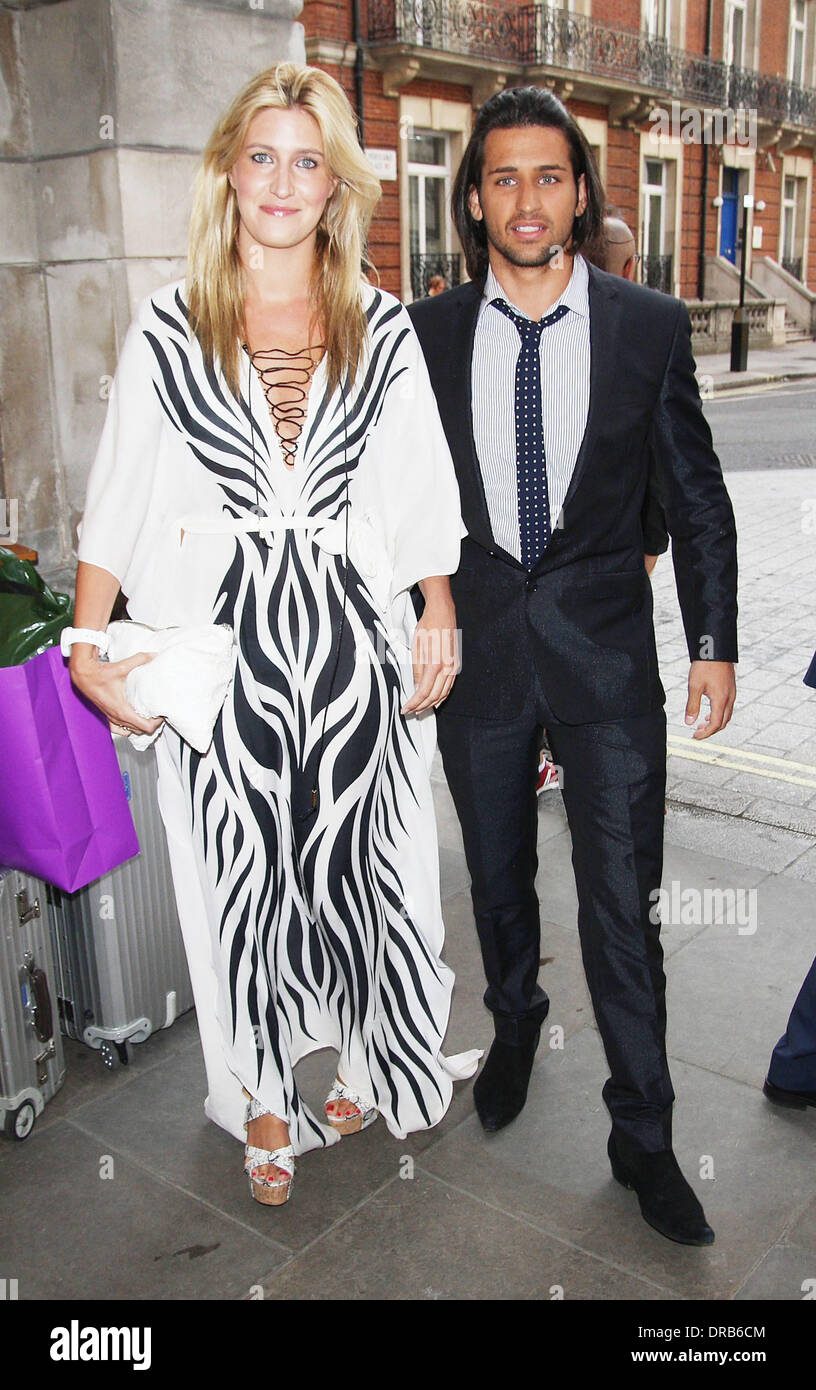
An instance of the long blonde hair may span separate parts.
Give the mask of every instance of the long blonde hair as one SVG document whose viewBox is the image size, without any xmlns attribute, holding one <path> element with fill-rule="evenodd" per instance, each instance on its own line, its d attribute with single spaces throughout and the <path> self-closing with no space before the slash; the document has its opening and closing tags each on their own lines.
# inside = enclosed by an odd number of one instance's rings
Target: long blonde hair
<svg viewBox="0 0 816 1390">
<path fill-rule="evenodd" d="M 339 181 L 327 203 L 317 228 L 315 272 L 311 289 L 315 309 L 324 329 L 329 383 L 333 390 L 348 371 L 353 383 L 367 342 L 367 323 L 361 295 L 363 252 L 372 215 L 381 192 L 380 184 L 359 145 L 354 114 L 340 85 L 327 72 L 285 61 L 258 74 L 240 91 L 217 123 L 204 152 L 195 183 L 189 241 L 187 293 L 191 329 L 198 337 L 208 368 L 218 363 L 232 392 L 238 393 L 240 341 L 242 337 L 246 283 L 237 243 L 240 220 L 236 195 L 227 176 L 242 149 L 251 120 L 260 110 L 302 108 L 314 117 L 320 128 L 329 171 Z"/>
</svg>

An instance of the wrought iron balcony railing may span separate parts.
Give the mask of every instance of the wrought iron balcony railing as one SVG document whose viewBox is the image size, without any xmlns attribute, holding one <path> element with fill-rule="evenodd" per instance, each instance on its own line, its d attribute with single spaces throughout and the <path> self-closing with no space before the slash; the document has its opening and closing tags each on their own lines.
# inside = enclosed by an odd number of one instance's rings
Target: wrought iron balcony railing
<svg viewBox="0 0 816 1390">
<path fill-rule="evenodd" d="M 373 46 L 391 43 L 513 64 L 522 69 L 541 66 L 588 74 L 644 88 L 648 92 L 715 109 L 754 112 L 757 120 L 775 124 L 789 123 L 816 130 L 816 91 L 782 78 L 730 66 L 714 59 L 688 53 L 638 30 L 614 27 L 538 0 L 516 4 L 509 0 L 369 0 L 369 41 Z"/>
<path fill-rule="evenodd" d="M 789 123 L 811 129 L 816 128 L 816 90 L 802 86 L 790 80 L 750 70 L 733 68 L 726 70 L 728 74 L 728 90 L 727 105 L 734 110 L 742 109 L 756 111 L 758 119 L 773 124 Z"/>
<path fill-rule="evenodd" d="M 801 281 L 803 268 L 803 258 L 788 258 L 782 257 L 781 264 L 783 269 L 795 279 Z"/>
<path fill-rule="evenodd" d="M 525 7 L 528 18 L 528 43 L 523 62 L 569 69 L 628 82 L 705 103 L 718 103 L 725 97 L 726 89 L 723 65 L 702 56 L 696 57 L 670 45 L 666 40 L 653 38 L 643 31 L 607 25 L 588 17 L 540 3 Z"/>
<path fill-rule="evenodd" d="M 369 38 L 370 43 L 395 42 L 453 53 L 519 63 L 523 62 L 522 53 L 526 52 L 528 28 L 527 7 L 509 0 L 368 0 Z"/>
</svg>

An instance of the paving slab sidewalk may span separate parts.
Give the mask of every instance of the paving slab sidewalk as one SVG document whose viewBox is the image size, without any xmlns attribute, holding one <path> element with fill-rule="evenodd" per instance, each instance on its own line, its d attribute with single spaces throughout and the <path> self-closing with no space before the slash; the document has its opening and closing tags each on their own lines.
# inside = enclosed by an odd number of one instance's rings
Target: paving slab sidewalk
<svg viewBox="0 0 816 1390">
<path fill-rule="evenodd" d="M 713 1247 L 695 1251 L 666 1242 L 642 1222 L 634 1196 L 613 1183 L 604 1151 L 609 1120 L 599 1094 L 607 1072 L 581 968 L 568 834 L 560 794 L 551 792 L 539 803 L 539 893 L 543 914 L 541 979 L 552 1001 L 523 1116 L 497 1136 L 484 1135 L 473 1110 L 471 1083 L 458 1084 L 447 1118 L 434 1130 L 399 1141 L 382 1124 L 300 1159 L 292 1200 L 280 1209 L 262 1208 L 248 1198 L 240 1146 L 203 1117 L 204 1073 L 193 1013 L 134 1049 L 130 1066 L 109 1074 L 92 1051 L 67 1039 L 68 1080 L 23 1145 L 0 1140 L 0 1200 L 4 1212 L 0 1278 L 16 1278 L 19 1300 L 52 1298 L 206 1300 L 282 1299 L 551 1300 L 801 1299 L 805 1279 L 816 1277 L 816 1112 L 778 1112 L 761 1094 L 767 1061 L 814 951 L 812 888 L 789 874 L 754 862 L 753 848 L 726 858 L 711 841 L 688 848 L 687 812 L 670 807 L 667 820 L 665 941 L 676 1149 L 718 1235 Z M 458 826 L 445 782 L 438 775 L 434 787 L 442 843 L 446 957 L 457 978 L 446 1051 L 489 1045 L 493 1027 L 481 1001 L 483 982 Z M 334 1071 L 334 1055 L 318 1052 L 298 1066 L 299 1085 L 309 1105 L 319 1107 Z M 711 913 L 706 891 L 738 909 Z"/>
<path fill-rule="evenodd" d="M 703 397 L 718 392 L 742 389 L 793 380 L 803 380 L 816 376 L 816 340 L 806 339 L 774 348 L 749 348 L 746 372 L 731 372 L 730 367 L 730 352 L 712 354 L 700 353 L 695 355 L 698 379 Z"/>
<path fill-rule="evenodd" d="M 241 1147 L 205 1119 L 203 1065 L 193 1012 L 133 1050 L 131 1065 L 111 1075 L 88 1048 L 66 1039 L 68 1080 L 22 1146 L 0 1139 L 0 1195 L 5 1215 L 0 1277 L 18 1280 L 19 1299 L 80 1298 L 248 1299 L 254 1297 L 312 1299 L 553 1299 L 640 1300 L 798 1300 L 816 1273 L 816 1112 L 778 1112 L 761 1094 L 768 1059 L 815 950 L 813 883 L 816 869 L 816 699 L 800 683 L 814 643 L 812 541 L 802 530 L 802 503 L 816 494 L 812 472 L 728 473 L 740 531 L 743 646 L 738 709 L 729 731 L 701 746 L 730 752 L 702 764 L 681 720 L 688 664 L 669 558 L 660 561 L 654 577 L 657 632 L 672 737 L 664 883 L 670 1055 L 676 1094 L 676 1149 L 718 1234 L 710 1250 L 687 1250 L 664 1241 L 641 1222 L 635 1198 L 612 1182 L 604 1152 L 608 1120 L 600 1095 L 606 1068 L 586 989 L 578 942 L 570 841 L 559 793 L 546 794 L 539 807 L 539 892 L 543 915 L 541 979 L 553 1002 L 523 1116 L 497 1136 L 485 1136 L 474 1113 L 470 1083 L 458 1084 L 450 1111 L 437 1129 L 397 1141 L 381 1125 L 301 1160 L 291 1203 L 275 1211 L 251 1203 L 241 1171 Z M 460 832 L 439 765 L 434 787 L 440 836 L 447 958 L 457 977 L 446 1049 L 487 1046 L 491 1037 Z M 319 1107 L 334 1071 L 334 1056 L 320 1052 L 298 1065 L 299 1085 L 310 1106 Z M 816 373 L 816 344 L 774 351 L 775 378 Z M 723 363 L 701 358 L 698 368 L 725 382 Z M 763 353 L 751 354 L 752 369 L 766 371 Z"/>
<path fill-rule="evenodd" d="M 814 880 L 816 857 L 807 855 L 816 834 L 816 693 L 802 683 L 816 644 L 816 540 L 810 518 L 816 515 L 816 469 L 727 471 L 726 482 L 734 507 L 738 531 L 740 659 L 737 668 L 738 699 L 732 719 L 725 730 L 705 741 L 694 741 L 684 723 L 689 663 L 670 555 L 661 557 L 653 573 L 655 624 L 661 675 L 666 692 L 669 741 L 669 802 L 753 823 L 759 841 L 768 827 L 787 833 L 800 852 L 786 862 L 801 861 L 795 872 Z"/>
</svg>

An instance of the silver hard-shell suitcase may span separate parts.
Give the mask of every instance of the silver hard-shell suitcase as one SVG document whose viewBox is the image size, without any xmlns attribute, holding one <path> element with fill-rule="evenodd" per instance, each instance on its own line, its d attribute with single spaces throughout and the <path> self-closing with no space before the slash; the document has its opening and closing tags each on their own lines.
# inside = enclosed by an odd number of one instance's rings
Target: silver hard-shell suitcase
<svg viewBox="0 0 816 1390">
<path fill-rule="evenodd" d="M 7 1137 L 22 1140 L 30 1133 L 36 1118 L 63 1083 L 65 1074 L 62 1039 L 59 1032 L 54 989 L 55 975 L 45 911 L 45 885 L 19 871 L 0 869 L 0 1118 Z"/>
<path fill-rule="evenodd" d="M 194 1004 L 178 917 L 166 841 L 157 801 L 157 768 L 154 748 L 137 753 L 125 740 L 115 740 L 141 853 L 81 891 L 69 895 L 49 886 L 47 896 L 57 974 L 57 1000 L 62 1031 L 99 1051 L 106 1066 L 113 1068 L 128 1060 L 128 1043 L 141 1043 L 158 1029 L 168 1027 Z"/>
</svg>

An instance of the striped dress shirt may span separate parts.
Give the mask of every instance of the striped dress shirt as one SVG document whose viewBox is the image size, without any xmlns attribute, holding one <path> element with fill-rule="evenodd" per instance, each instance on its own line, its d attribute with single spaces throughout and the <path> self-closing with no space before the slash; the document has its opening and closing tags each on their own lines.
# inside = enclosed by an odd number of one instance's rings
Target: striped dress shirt
<svg viewBox="0 0 816 1390">
<path fill-rule="evenodd" d="M 508 297 L 489 267 L 476 328 L 472 366 L 473 431 L 494 539 L 505 551 L 521 559 L 521 544 L 518 513 L 515 411 L 515 372 L 522 341 L 514 323 L 490 303 L 495 298 L 504 299 L 521 317 L 528 317 Z M 587 264 L 580 255 L 575 257 L 571 278 L 562 295 L 545 311 L 548 316 L 562 303 L 572 311 L 542 331 L 540 345 L 543 434 L 552 529 L 556 528 L 586 427 L 589 403 L 590 365 L 590 327 Z"/>
</svg>

